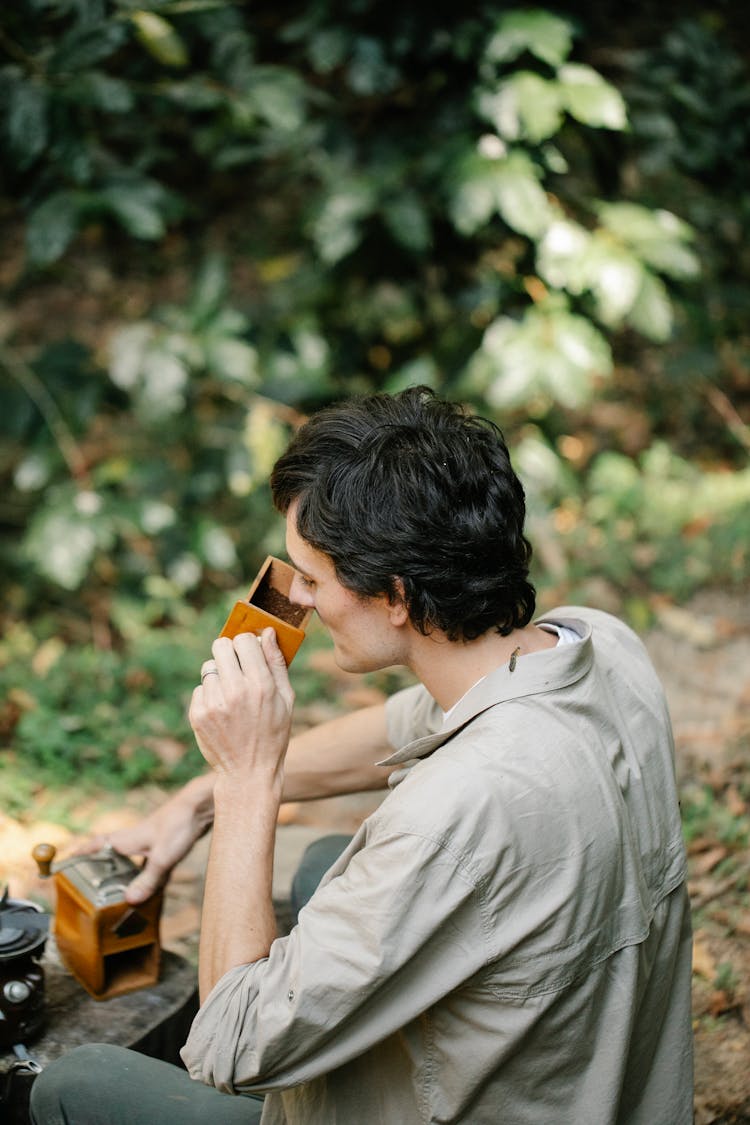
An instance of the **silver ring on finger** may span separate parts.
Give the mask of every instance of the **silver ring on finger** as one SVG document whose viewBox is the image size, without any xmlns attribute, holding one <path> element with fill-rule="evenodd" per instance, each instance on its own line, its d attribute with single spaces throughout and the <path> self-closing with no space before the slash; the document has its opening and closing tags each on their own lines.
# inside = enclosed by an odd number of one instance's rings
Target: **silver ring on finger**
<svg viewBox="0 0 750 1125">
<path fill-rule="evenodd" d="M 203 683 L 206 677 L 212 675 L 219 675 L 218 669 L 214 668 L 209 668 L 201 673 L 201 683 Z"/>
</svg>

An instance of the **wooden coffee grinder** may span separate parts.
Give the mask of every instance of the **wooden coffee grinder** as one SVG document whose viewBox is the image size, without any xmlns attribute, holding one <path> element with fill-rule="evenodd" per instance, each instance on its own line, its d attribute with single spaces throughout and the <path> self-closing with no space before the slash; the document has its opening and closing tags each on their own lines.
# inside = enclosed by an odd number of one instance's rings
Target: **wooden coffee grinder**
<svg viewBox="0 0 750 1125">
<path fill-rule="evenodd" d="M 39 844 L 32 851 L 42 877 L 54 875 L 56 894 L 54 935 L 61 959 L 73 975 L 96 1000 L 103 1000 L 152 985 L 158 980 L 160 956 L 159 923 L 162 905 L 161 890 L 139 906 L 131 906 L 125 899 L 125 888 L 140 870 L 132 860 L 108 846 L 97 852 L 68 859 L 51 870 L 56 849 L 50 844 Z"/>
</svg>

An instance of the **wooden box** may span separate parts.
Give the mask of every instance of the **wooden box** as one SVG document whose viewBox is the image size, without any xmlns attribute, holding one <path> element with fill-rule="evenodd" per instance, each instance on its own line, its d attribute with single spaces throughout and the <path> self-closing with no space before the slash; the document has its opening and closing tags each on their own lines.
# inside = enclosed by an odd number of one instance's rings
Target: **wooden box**
<svg viewBox="0 0 750 1125">
<path fill-rule="evenodd" d="M 282 654 L 289 665 L 305 637 L 305 629 L 313 610 L 290 602 L 289 594 L 295 571 L 290 565 L 272 556 L 268 556 L 259 571 L 245 599 L 236 602 L 220 634 L 232 638 L 240 633 L 249 632 L 259 635 L 268 625 L 274 628 Z"/>
</svg>

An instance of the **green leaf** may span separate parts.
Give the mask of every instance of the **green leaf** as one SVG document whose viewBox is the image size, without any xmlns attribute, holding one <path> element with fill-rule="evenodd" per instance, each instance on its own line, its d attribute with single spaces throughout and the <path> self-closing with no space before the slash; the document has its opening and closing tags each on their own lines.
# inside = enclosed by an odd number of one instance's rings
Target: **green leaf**
<svg viewBox="0 0 750 1125">
<path fill-rule="evenodd" d="M 257 349 L 242 341 L 225 337 L 209 341 L 207 345 L 207 364 L 220 378 L 237 381 L 249 385 L 255 385 L 258 377 Z"/>
<path fill-rule="evenodd" d="M 114 541 L 112 523 L 102 505 L 100 495 L 92 492 L 81 492 L 65 489 L 47 496 L 48 501 L 33 518 L 24 546 L 24 552 L 39 572 L 65 590 L 76 590 L 85 579 L 97 550 L 110 548 Z"/>
<path fill-rule="evenodd" d="M 190 60 L 186 45 L 171 23 L 155 12 L 139 10 L 131 13 L 130 18 L 135 28 L 137 37 L 152 57 L 164 65 L 177 68 L 185 67 Z"/>
<path fill-rule="evenodd" d="M 546 195 L 539 182 L 536 167 L 527 154 L 519 150 L 514 150 L 504 157 L 493 159 L 474 154 L 463 162 L 451 203 L 451 217 L 458 230 L 465 234 L 472 234 L 483 225 L 497 212 L 511 228 L 532 238 L 540 237 L 551 221 L 553 212 Z"/>
<path fill-rule="evenodd" d="M 126 28 L 120 23 L 111 19 L 98 23 L 77 24 L 64 35 L 49 61 L 49 69 L 51 73 L 70 72 L 74 74 L 79 73 L 107 59 L 121 47 L 127 38 Z"/>
<path fill-rule="evenodd" d="M 622 131 L 627 128 L 627 113 L 624 101 L 618 90 L 607 82 L 593 69 L 583 64 L 568 64 L 561 67 L 558 72 L 560 95 L 563 103 L 571 115 L 584 124 L 594 127 L 601 127 Z"/>
<path fill-rule="evenodd" d="M 305 121 L 305 103 L 306 91 L 304 85 L 295 75 L 280 69 L 275 75 L 271 67 L 263 69 L 264 78 L 253 82 L 251 93 L 251 101 L 258 113 L 273 129 L 285 132 L 297 131 Z"/>
<path fill-rule="evenodd" d="M 604 226 L 631 248 L 641 259 L 655 270 L 680 279 L 695 278 L 701 272 L 698 258 L 688 244 L 693 238 L 692 227 L 664 209 L 653 210 L 633 203 L 602 204 L 597 205 L 597 213 Z"/>
<path fill-rule="evenodd" d="M 356 94 L 366 97 L 389 92 L 394 89 L 399 80 L 399 71 L 387 62 L 381 41 L 369 36 L 359 36 L 355 39 L 347 73 L 349 88 Z"/>
<path fill-rule="evenodd" d="M 250 463 L 250 489 L 266 482 L 275 462 L 287 447 L 289 437 L 287 428 L 280 421 L 272 404 L 262 399 L 257 399 L 248 411 L 245 422 L 243 438 Z"/>
<path fill-rule="evenodd" d="M 20 80 L 11 84 L 7 105 L 7 128 L 10 145 L 17 155 L 20 168 L 27 168 L 42 152 L 48 143 L 48 99 L 46 89 L 36 81 L 28 80 Z"/>
<path fill-rule="evenodd" d="M 308 47 L 308 55 L 313 68 L 317 74 L 327 74 L 343 64 L 347 56 L 351 37 L 343 27 L 331 27 L 317 32 L 311 37 Z"/>
<path fill-rule="evenodd" d="M 534 396 L 542 394 L 571 408 L 577 408 L 585 404 L 591 396 L 597 379 L 610 374 L 612 370 L 612 356 L 606 340 L 590 321 L 563 308 L 551 305 L 533 307 L 520 320 L 504 317 L 498 318 L 486 331 L 482 345 L 471 364 L 470 380 L 485 384 L 488 401 L 501 408 L 520 406 Z"/>
<path fill-rule="evenodd" d="M 547 197 L 539 182 L 533 163 L 524 153 L 517 151 L 512 153 L 503 161 L 499 162 L 496 181 L 496 194 L 498 211 L 512 229 L 533 238 L 541 236 L 550 221 L 551 211 Z"/>
<path fill-rule="evenodd" d="M 90 70 L 82 74 L 67 86 L 66 93 L 69 98 L 88 104 L 101 111 L 112 113 L 128 113 L 134 106 L 134 97 L 129 85 L 124 81 L 97 70 Z"/>
<path fill-rule="evenodd" d="M 561 65 L 568 56 L 572 43 L 572 26 L 569 21 L 544 10 L 519 11 L 508 12 L 501 18 L 497 30 L 491 38 L 485 50 L 485 59 L 495 63 L 508 63 L 526 51 L 553 67 Z"/>
<path fill-rule="evenodd" d="M 557 217 L 549 225 L 538 247 L 537 258 L 537 268 L 541 277 L 551 286 L 558 289 L 565 289 L 572 294 L 579 295 L 588 288 L 589 280 L 587 265 L 587 257 L 592 236 L 579 224 L 564 218 Z"/>
<path fill-rule="evenodd" d="M 98 194 L 102 205 L 118 219 L 127 232 L 135 237 L 146 240 L 155 240 L 163 236 L 166 229 L 164 220 L 151 191 L 136 184 L 110 185 Z"/>
<path fill-rule="evenodd" d="M 598 254 L 592 253 L 589 259 L 590 286 L 596 301 L 597 317 L 605 324 L 613 327 L 620 324 L 630 311 L 636 300 L 644 279 L 644 270 L 639 261 L 630 254 L 616 247 L 603 246 L 600 240 L 593 239 L 591 245 L 593 251 L 600 250 Z"/>
<path fill-rule="evenodd" d="M 192 288 L 190 307 L 190 317 L 199 324 L 211 320 L 219 310 L 227 294 L 228 281 L 226 260 L 221 254 L 209 254 L 203 262 L 198 272 Z"/>
<path fill-rule="evenodd" d="M 558 84 L 528 71 L 523 71 L 512 75 L 501 83 L 495 91 L 485 90 L 480 93 L 477 108 L 479 113 L 493 124 L 499 134 L 510 142 L 524 137 L 537 145 L 559 131 L 564 118 L 564 105 Z"/>
<path fill-rule="evenodd" d="M 426 211 L 419 197 L 414 192 L 404 192 L 383 204 L 383 216 L 386 226 L 397 242 L 408 249 L 420 252 L 428 249 L 431 243 L 431 229 Z"/>
<path fill-rule="evenodd" d="M 353 251 L 360 242 L 360 222 L 372 212 L 376 202 L 374 192 L 370 184 L 363 180 L 351 179 L 342 183 L 325 197 L 312 224 L 312 236 L 321 259 L 330 264 L 334 264 Z"/>
<path fill-rule="evenodd" d="M 631 325 L 650 339 L 658 343 L 665 342 L 670 338 L 673 328 L 673 315 L 671 302 L 666 287 L 661 279 L 643 270 L 641 287 L 627 317 Z"/>
<path fill-rule="evenodd" d="M 464 235 L 472 235 L 489 221 L 496 211 L 496 198 L 494 182 L 494 165 L 488 160 L 482 161 L 477 157 L 473 157 L 464 163 L 453 189 L 450 205 L 450 216 L 457 230 Z"/>
<path fill-rule="evenodd" d="M 29 214 L 26 233 L 26 247 L 30 261 L 37 266 L 46 266 L 59 259 L 67 248 L 78 230 L 80 218 L 80 211 L 77 193 L 62 191 L 49 197 Z"/>
</svg>

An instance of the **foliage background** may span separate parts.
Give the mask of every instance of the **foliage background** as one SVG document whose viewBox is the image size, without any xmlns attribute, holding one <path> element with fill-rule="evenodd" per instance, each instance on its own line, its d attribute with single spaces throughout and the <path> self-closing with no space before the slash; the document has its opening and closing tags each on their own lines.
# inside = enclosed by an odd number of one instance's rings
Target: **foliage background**
<svg viewBox="0 0 750 1125">
<path fill-rule="evenodd" d="M 316 406 L 353 393 L 426 382 L 498 419 L 527 486 L 541 604 L 579 599 L 627 614 L 639 628 L 702 585 L 746 581 L 750 537 L 749 114 L 748 20 L 729 3 L 613 6 L 570 3 L 543 10 L 478 2 L 467 13 L 445 4 L 396 8 L 364 0 L 245 5 L 224 0 L 21 0 L 0 14 L 2 305 L 0 323 L 3 618 L 0 723 L 8 800 L 22 802 L 43 779 L 121 784 L 180 781 L 199 766 L 183 717 L 195 671 L 231 601 L 267 553 L 283 550 L 264 480 L 293 428 Z M 300 691 L 326 691 L 302 656 L 294 669 Z"/>
</svg>

